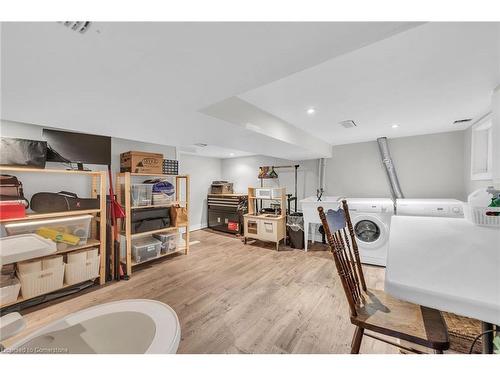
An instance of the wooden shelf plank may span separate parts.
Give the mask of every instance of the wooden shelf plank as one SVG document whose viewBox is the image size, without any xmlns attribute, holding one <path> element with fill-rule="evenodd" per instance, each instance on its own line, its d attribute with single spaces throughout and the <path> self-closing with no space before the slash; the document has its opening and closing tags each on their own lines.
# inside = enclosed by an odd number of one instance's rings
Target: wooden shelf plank
<svg viewBox="0 0 500 375">
<path fill-rule="evenodd" d="M 169 227 L 155 230 L 139 233 L 131 234 L 131 238 L 135 238 L 149 235 L 177 230 L 177 229 L 185 227 L 186 226 L 178 226 L 174 227 Z M 124 235 L 126 234 L 122 232 L 121 234 Z"/>
<path fill-rule="evenodd" d="M 155 208 L 170 207 L 175 204 L 179 204 L 182 205 L 186 203 L 185 201 L 175 201 L 167 204 L 155 205 L 136 206 L 131 206 L 131 208 L 132 210 L 148 208 Z"/>
<path fill-rule="evenodd" d="M 63 250 L 59 250 L 54 253 L 40 257 L 38 257 L 30 259 L 31 260 L 48 257 L 65 254 L 77 251 L 94 247 L 98 247 L 102 243 L 98 240 L 94 239 L 88 239 L 86 244 L 84 245 L 80 245 L 68 248 L 68 249 Z"/>
<path fill-rule="evenodd" d="M 74 216 L 100 213 L 100 209 L 93 209 L 89 210 L 83 210 L 65 211 L 49 213 L 28 213 L 25 217 L 21 218 L 5 219 L 0 219 L 0 223 L 15 222 L 34 220 L 41 219 L 48 219 L 62 217 Z"/>
<path fill-rule="evenodd" d="M 7 166 L 3 165 L 5 166 L 0 166 L 0 171 L 19 172 L 32 173 L 30 172 L 41 173 L 61 173 L 72 174 L 93 175 L 100 175 L 103 171 L 85 171 L 77 170 L 55 169 L 45 169 L 37 168 L 21 167 Z"/>
<path fill-rule="evenodd" d="M 59 288 L 43 294 L 33 297 L 27 299 L 23 298 L 21 294 L 20 295 L 17 300 L 13 302 L 0 305 L 1 309 L 5 308 L 9 306 L 15 305 L 22 302 L 37 298 L 44 295 L 58 291 L 68 288 L 75 286 L 73 285 L 78 285 L 79 283 L 75 284 L 64 284 L 62 288 Z M 99 279 L 99 275 L 94 281 L 94 282 Z"/>
<path fill-rule="evenodd" d="M 182 252 L 184 251 L 186 247 L 184 246 L 177 248 L 176 250 L 165 254 L 161 254 L 160 256 L 153 258 L 147 260 L 139 263 L 132 261 L 132 267 L 145 264 L 149 262 L 163 258 L 177 253 Z"/>
<path fill-rule="evenodd" d="M 172 174 L 158 174 L 140 173 L 131 173 L 129 174 L 133 177 L 137 176 L 146 177 L 173 177 L 186 178 L 189 176 L 185 175 L 181 175 L 177 174 L 178 175 Z M 125 173 L 130 173 L 128 172 L 122 172 L 118 174 L 122 175 L 121 176 L 125 175 Z"/>
</svg>

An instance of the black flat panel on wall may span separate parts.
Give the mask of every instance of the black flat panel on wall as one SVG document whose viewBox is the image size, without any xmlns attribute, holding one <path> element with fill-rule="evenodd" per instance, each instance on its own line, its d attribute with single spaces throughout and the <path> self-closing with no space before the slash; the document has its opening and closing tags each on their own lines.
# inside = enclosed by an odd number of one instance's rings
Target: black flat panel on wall
<svg viewBox="0 0 500 375">
<path fill-rule="evenodd" d="M 43 129 L 43 137 L 47 142 L 49 149 L 56 152 L 48 152 L 47 157 L 47 161 L 62 162 L 67 161 L 76 163 L 77 162 L 81 163 L 107 165 L 111 165 L 111 137 L 102 136 L 62 131 L 47 129 Z"/>
</svg>

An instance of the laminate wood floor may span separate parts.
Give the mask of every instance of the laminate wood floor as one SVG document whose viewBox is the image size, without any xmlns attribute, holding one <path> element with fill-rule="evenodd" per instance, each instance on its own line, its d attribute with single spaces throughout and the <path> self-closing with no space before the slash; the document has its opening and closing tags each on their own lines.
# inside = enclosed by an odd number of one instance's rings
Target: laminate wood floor
<svg viewBox="0 0 500 375">
<path fill-rule="evenodd" d="M 182 335 L 178 353 L 348 353 L 354 328 L 349 321 L 348 306 L 330 255 L 321 244 L 314 244 L 309 252 L 281 247 L 282 251 L 276 252 L 273 245 L 260 242 L 244 245 L 241 240 L 232 236 L 206 230 L 191 233 L 191 240 L 201 242 L 192 246 L 189 255 L 177 255 L 153 263 L 135 271 L 130 280 L 111 283 L 87 293 L 23 314 L 27 322 L 27 329 L 20 335 L 5 342 L 6 346 L 42 326 L 67 314 L 98 304 L 120 299 L 137 298 L 155 299 L 168 304 L 177 312 L 182 328 Z M 397 353 L 397 349 L 386 344 L 364 337 L 360 353 Z M 369 287 L 383 289 L 384 269 L 376 267 L 365 267 L 365 275 Z"/>
</svg>

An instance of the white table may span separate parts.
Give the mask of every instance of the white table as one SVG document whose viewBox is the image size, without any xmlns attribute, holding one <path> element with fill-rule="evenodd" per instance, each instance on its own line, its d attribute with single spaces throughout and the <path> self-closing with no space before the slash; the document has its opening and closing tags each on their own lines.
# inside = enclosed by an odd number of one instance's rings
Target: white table
<svg viewBox="0 0 500 375">
<path fill-rule="evenodd" d="M 450 218 L 393 216 L 391 224 L 385 283 L 386 292 L 400 299 L 421 305 L 477 319 L 491 324 L 500 325 L 500 229 L 487 227 L 476 226 L 464 219 Z"/>
</svg>

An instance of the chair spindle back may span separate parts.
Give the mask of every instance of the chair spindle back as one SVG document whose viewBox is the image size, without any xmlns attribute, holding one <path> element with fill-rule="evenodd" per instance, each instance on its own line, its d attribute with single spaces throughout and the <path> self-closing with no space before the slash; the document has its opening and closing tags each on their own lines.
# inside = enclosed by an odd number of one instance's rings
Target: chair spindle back
<svg viewBox="0 0 500 375">
<path fill-rule="evenodd" d="M 356 306 L 360 305 L 362 301 L 362 292 L 367 290 L 354 231 L 350 217 L 347 201 L 343 199 L 342 204 L 342 208 L 344 212 L 346 227 L 339 229 L 332 233 L 329 226 L 325 213 L 322 207 L 318 207 L 319 216 L 322 223 L 327 240 L 329 244 L 340 279 L 349 304 L 352 316 L 356 316 Z"/>
</svg>

